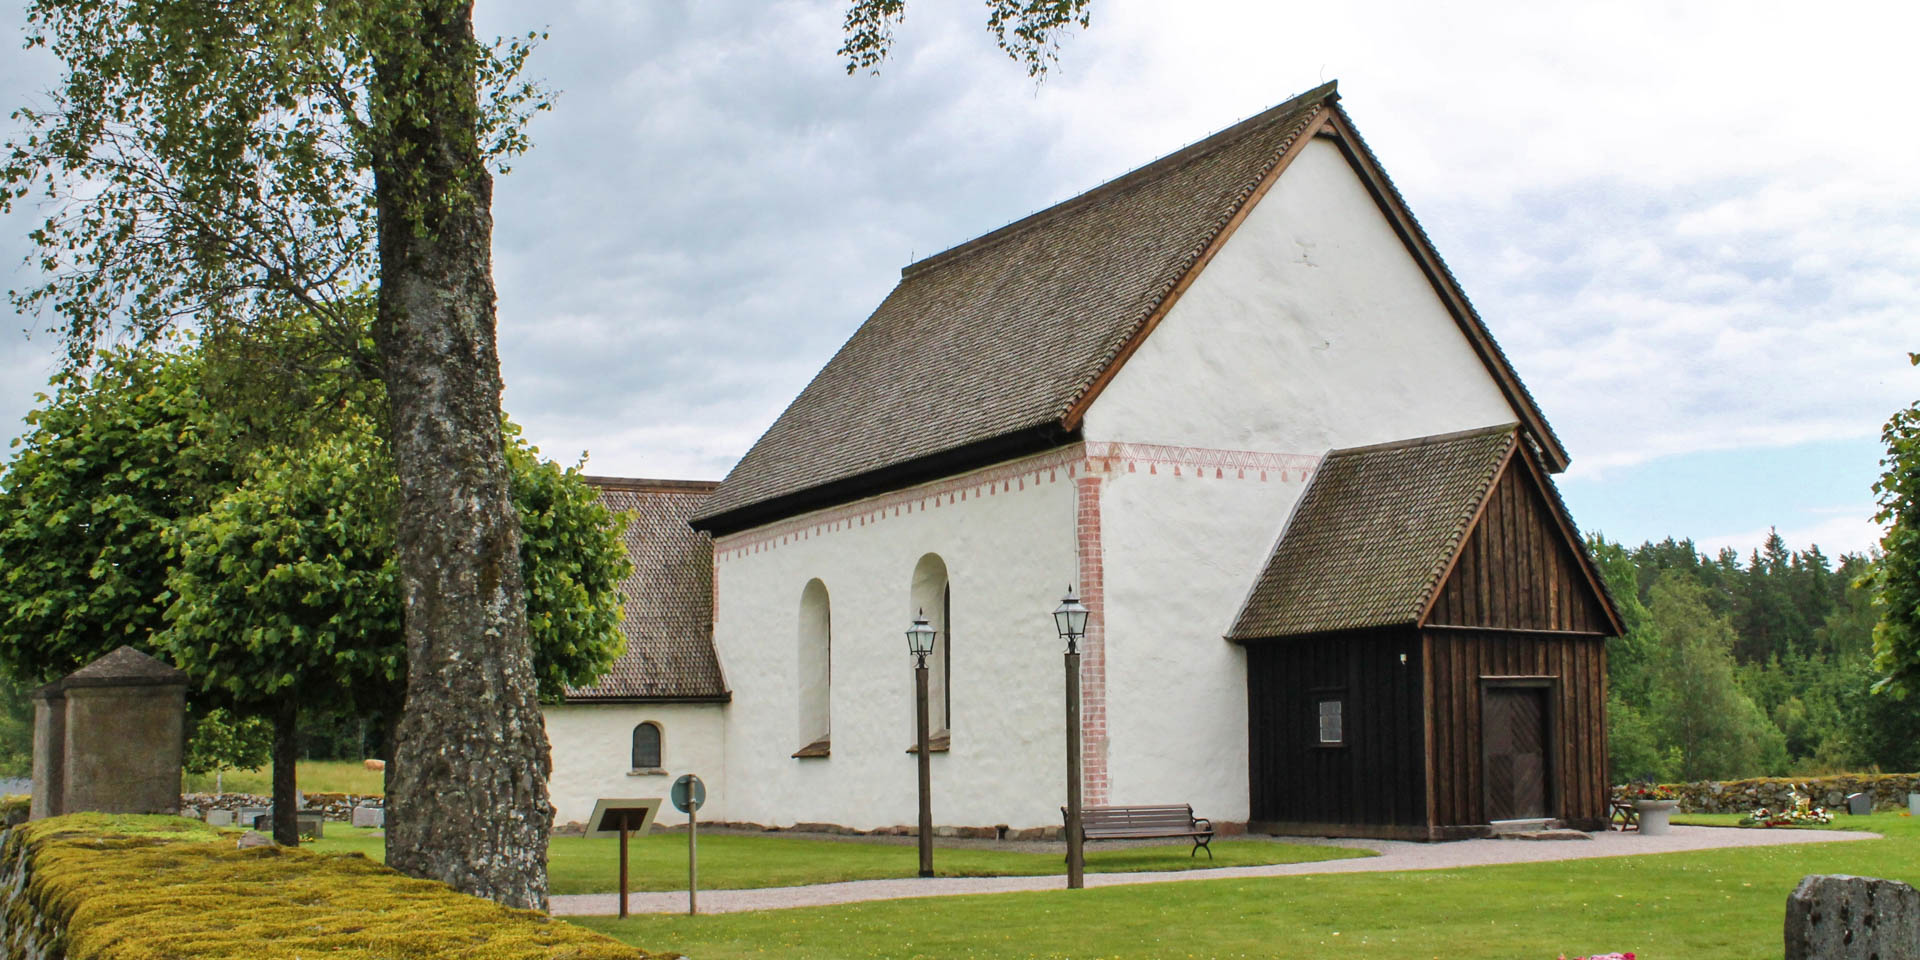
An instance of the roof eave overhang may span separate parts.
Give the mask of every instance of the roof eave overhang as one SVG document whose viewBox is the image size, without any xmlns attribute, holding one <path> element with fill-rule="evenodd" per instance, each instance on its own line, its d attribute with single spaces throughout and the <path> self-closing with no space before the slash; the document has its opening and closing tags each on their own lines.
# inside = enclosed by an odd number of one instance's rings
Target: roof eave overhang
<svg viewBox="0 0 1920 960">
<path fill-rule="evenodd" d="M 554 703 L 561 705 L 617 704 L 725 704 L 731 701 L 731 692 L 714 695 L 678 696 L 565 696 Z"/>
<path fill-rule="evenodd" d="M 1354 633 L 1416 628 L 1419 624 L 1412 618 L 1400 618 L 1385 622 L 1347 626 L 1318 630 L 1280 634 L 1268 636 L 1237 636 L 1229 634 L 1224 638 L 1229 642 L 1245 646 L 1290 641 L 1304 641 Z"/>
<path fill-rule="evenodd" d="M 1050 421 L 808 488 L 715 514 L 691 519 L 688 524 L 717 538 L 816 510 L 828 508 L 1076 442 L 1079 438 L 1079 431 Z"/>
</svg>

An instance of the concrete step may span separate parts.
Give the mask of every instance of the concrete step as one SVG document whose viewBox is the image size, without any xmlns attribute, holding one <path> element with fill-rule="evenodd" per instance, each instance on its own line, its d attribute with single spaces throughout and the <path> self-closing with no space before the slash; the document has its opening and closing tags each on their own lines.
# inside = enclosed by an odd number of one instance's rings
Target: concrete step
<svg viewBox="0 0 1920 960">
<path fill-rule="evenodd" d="M 1568 829 L 1542 829 L 1544 830 L 1499 832 L 1494 833 L 1495 839 L 1548 841 L 1569 840 L 1591 840 L 1592 836 L 1585 832 Z"/>
<path fill-rule="evenodd" d="M 1530 818 L 1526 819 L 1497 820 L 1490 823 L 1493 832 L 1497 835 L 1508 833 L 1535 832 L 1550 829 L 1556 824 L 1549 818 Z"/>
</svg>

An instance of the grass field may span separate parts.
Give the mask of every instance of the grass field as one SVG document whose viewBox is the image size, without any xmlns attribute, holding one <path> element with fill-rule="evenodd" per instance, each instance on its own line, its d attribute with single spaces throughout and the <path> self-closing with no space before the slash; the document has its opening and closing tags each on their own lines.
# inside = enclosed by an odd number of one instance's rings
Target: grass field
<svg viewBox="0 0 1920 960">
<path fill-rule="evenodd" d="M 299 790 L 312 793 L 382 794 L 384 790 L 383 772 L 366 769 L 361 761 L 305 761 L 296 764 L 296 778 Z M 272 778 L 270 766 L 254 770 L 227 770 L 221 778 L 224 792 L 270 795 Z M 214 793 L 216 780 L 214 774 L 196 775 L 190 774 L 183 777 L 183 793 Z"/>
<path fill-rule="evenodd" d="M 910 845 L 846 842 L 777 835 L 712 834 L 700 837 L 700 880 L 703 890 L 797 885 L 863 879 L 911 877 L 917 870 L 917 847 Z M 1371 854 L 1348 849 L 1261 841 L 1215 841 L 1216 861 L 1190 858 L 1188 844 L 1089 851 L 1088 872 L 1133 872 L 1312 861 Z M 556 837 L 549 848 L 550 891 L 555 894 L 606 893 L 618 890 L 617 840 Z M 637 891 L 685 890 L 688 844 L 684 834 L 657 834 L 631 841 L 629 853 L 630 889 Z M 1065 873 L 1060 854 L 938 848 L 935 855 L 936 872 L 943 876 L 1047 875 Z M 326 838 L 308 846 L 319 851 L 356 851 L 381 860 L 383 840 L 376 831 L 328 826 Z"/>
<path fill-rule="evenodd" d="M 1920 820 L 1887 812 L 1864 818 L 1839 817 L 1837 825 L 1887 834 L 1878 840 L 1434 871 L 1184 882 L 1097 889 L 880 902 L 836 907 L 694 917 L 664 915 L 574 921 L 649 950 L 682 953 L 695 960 L 777 956 L 787 960 L 822 958 L 1239 958 L 1410 960 L 1551 960 L 1609 951 L 1632 951 L 1642 960 L 1745 960 L 1779 956 L 1785 898 L 1807 873 L 1854 873 L 1920 883 Z"/>
</svg>

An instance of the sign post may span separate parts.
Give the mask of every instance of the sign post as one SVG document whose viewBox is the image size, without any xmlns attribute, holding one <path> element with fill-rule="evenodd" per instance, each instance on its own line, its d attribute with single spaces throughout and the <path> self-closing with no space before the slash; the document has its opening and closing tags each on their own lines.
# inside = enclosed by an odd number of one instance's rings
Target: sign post
<svg viewBox="0 0 1920 960">
<path fill-rule="evenodd" d="M 589 823 L 588 837 L 601 838 L 617 836 L 619 840 L 619 917 L 626 918 L 629 912 L 629 838 L 636 834 L 644 836 L 650 829 L 661 803 L 659 798 L 639 799 L 598 799 Z"/>
<path fill-rule="evenodd" d="M 669 796 L 675 808 L 688 815 L 689 857 L 689 915 L 697 915 L 697 810 L 705 803 L 706 791 L 703 781 L 693 774 L 681 775 L 674 783 Z"/>
</svg>

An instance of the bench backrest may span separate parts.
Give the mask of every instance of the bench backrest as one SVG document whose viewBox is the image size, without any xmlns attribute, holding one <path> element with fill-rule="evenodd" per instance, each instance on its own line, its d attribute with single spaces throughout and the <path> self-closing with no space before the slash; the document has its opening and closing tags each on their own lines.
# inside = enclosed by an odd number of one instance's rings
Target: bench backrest
<svg viewBox="0 0 1920 960">
<path fill-rule="evenodd" d="M 1194 822 L 1190 804 L 1172 805 L 1088 807 L 1082 810 L 1083 831 L 1090 833 L 1114 831 L 1188 830 Z"/>
</svg>

